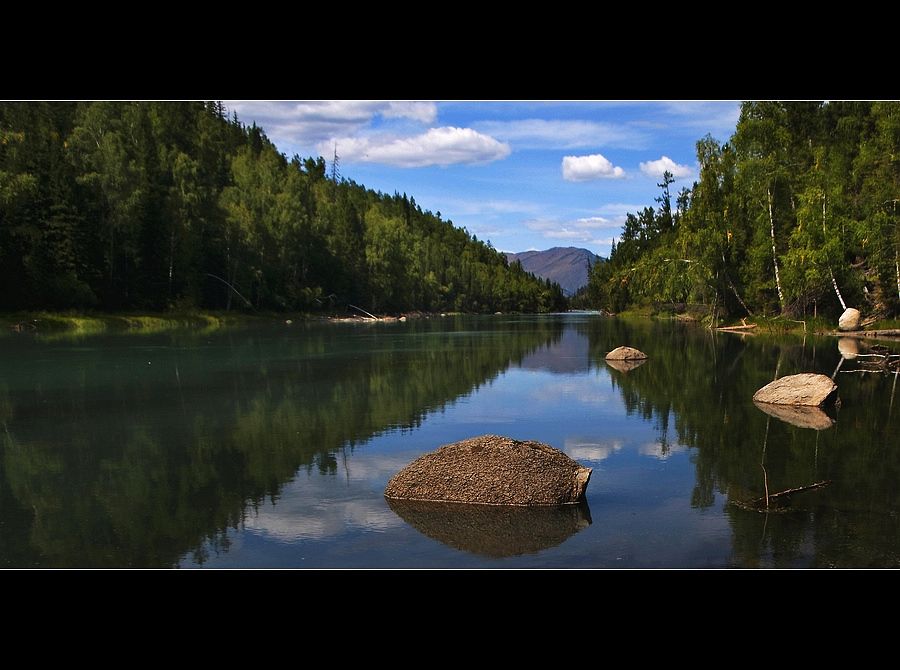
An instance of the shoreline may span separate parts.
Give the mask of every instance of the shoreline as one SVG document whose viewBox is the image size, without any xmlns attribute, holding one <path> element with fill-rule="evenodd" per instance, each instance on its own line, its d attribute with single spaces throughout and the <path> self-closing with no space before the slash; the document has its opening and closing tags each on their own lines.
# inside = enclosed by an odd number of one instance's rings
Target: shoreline
<svg viewBox="0 0 900 670">
<path fill-rule="evenodd" d="M 323 321 L 336 322 L 382 322 L 437 318 L 457 314 L 456 312 L 434 313 L 413 312 L 399 315 L 371 315 L 314 313 L 256 314 L 233 312 L 124 313 L 106 313 L 100 314 L 68 312 L 62 313 L 44 312 L 0 314 L 0 331 L 9 334 L 36 332 L 49 333 L 86 333 L 156 331 L 183 328 L 214 328 L 248 324 L 283 323 Z"/>
<path fill-rule="evenodd" d="M 394 315 L 315 313 L 286 313 L 198 312 L 149 313 L 112 313 L 44 312 L 0 314 L 0 331 L 10 334 L 34 332 L 53 333 L 145 332 L 185 328 L 218 328 L 244 324 L 285 323 L 319 321 L 361 323 L 368 323 L 440 318 L 461 314 L 457 312 L 412 312 Z M 807 322 L 798 328 L 784 327 L 777 319 L 772 323 L 746 322 L 713 328 L 717 331 L 742 335 L 784 335 L 799 333 L 860 339 L 900 339 L 900 328 L 892 328 L 893 322 L 867 330 L 844 331 L 819 328 L 807 329 Z M 664 320 L 671 317 L 626 313 L 615 315 L 598 312 L 605 318 L 630 318 L 638 317 Z M 700 321 L 685 318 L 702 328 Z M 583 310 L 572 310 L 577 314 Z"/>
</svg>

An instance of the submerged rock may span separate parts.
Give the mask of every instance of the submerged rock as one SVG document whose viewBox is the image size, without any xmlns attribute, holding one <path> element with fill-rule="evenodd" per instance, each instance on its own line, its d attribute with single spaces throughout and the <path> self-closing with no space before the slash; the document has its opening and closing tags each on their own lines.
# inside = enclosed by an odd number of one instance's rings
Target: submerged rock
<svg viewBox="0 0 900 670">
<path fill-rule="evenodd" d="M 605 360 L 639 360 L 649 358 L 646 354 L 637 349 L 626 346 L 621 346 L 607 353 Z"/>
<path fill-rule="evenodd" d="M 443 446 L 418 458 L 391 479 L 384 493 L 385 497 L 393 499 L 452 502 L 497 505 L 556 505 L 576 503 L 583 500 L 592 470 L 581 465 L 557 449 L 536 441 L 519 441 L 506 437 L 486 435 Z"/>
<path fill-rule="evenodd" d="M 754 394 L 753 400 L 758 403 L 815 407 L 839 403 L 839 399 L 836 384 L 831 378 L 824 375 L 811 373 L 801 373 L 780 378 L 766 385 Z"/>
</svg>

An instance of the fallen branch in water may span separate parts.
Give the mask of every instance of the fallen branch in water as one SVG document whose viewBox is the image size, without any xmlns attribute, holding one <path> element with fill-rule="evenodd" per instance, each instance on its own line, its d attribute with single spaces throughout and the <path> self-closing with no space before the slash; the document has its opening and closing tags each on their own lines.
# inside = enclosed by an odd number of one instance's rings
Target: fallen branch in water
<svg viewBox="0 0 900 670">
<path fill-rule="evenodd" d="M 348 304 L 349 307 L 361 312 L 366 315 L 375 320 L 379 320 L 375 316 L 364 310 L 351 304 Z"/>
<path fill-rule="evenodd" d="M 887 353 L 874 353 L 872 354 L 858 354 L 856 357 L 862 369 L 857 370 L 849 370 L 844 372 L 897 372 L 900 367 L 900 355 Z"/>
<path fill-rule="evenodd" d="M 740 327 L 736 325 L 732 326 L 724 326 L 716 328 L 716 330 L 723 331 L 743 331 L 752 330 L 756 328 L 758 324 L 754 323 L 748 324 L 746 322 L 746 318 L 742 318 Z"/>
<path fill-rule="evenodd" d="M 760 511 L 772 511 L 773 506 L 777 510 L 782 509 L 790 504 L 791 496 L 796 493 L 820 488 L 832 483 L 832 480 L 826 480 L 811 485 L 794 488 L 772 494 L 748 501 L 733 501 L 734 504 L 745 509 Z"/>
</svg>

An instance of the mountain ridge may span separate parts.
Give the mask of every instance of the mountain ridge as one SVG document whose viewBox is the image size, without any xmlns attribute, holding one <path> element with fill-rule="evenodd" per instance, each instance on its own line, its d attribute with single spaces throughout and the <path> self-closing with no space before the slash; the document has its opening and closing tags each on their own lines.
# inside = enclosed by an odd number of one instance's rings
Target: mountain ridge
<svg viewBox="0 0 900 670">
<path fill-rule="evenodd" d="M 524 270 L 544 280 L 548 279 L 552 282 L 558 283 L 566 296 L 571 296 L 588 283 L 588 268 L 603 258 L 586 249 L 574 247 L 554 247 L 548 250 L 540 251 L 535 250 L 515 253 L 507 252 L 505 254 L 509 263 L 520 262 Z"/>
</svg>

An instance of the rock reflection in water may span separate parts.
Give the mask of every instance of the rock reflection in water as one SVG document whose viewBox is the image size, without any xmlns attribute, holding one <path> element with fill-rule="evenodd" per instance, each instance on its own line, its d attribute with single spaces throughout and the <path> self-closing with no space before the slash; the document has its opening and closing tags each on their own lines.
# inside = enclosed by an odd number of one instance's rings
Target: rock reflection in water
<svg viewBox="0 0 900 670">
<path fill-rule="evenodd" d="M 536 553 L 561 544 L 578 532 L 591 524 L 590 512 L 586 503 L 555 506 L 511 506 L 387 499 L 390 508 L 402 519 L 423 534 L 453 548 L 477 555 L 495 558 L 503 558 Z"/>
<path fill-rule="evenodd" d="M 644 364 L 648 360 L 645 358 L 641 359 L 605 359 L 606 364 L 615 369 L 622 372 L 628 372 Z"/>
<path fill-rule="evenodd" d="M 835 420 L 819 407 L 779 405 L 754 401 L 755 405 L 767 414 L 778 419 L 799 427 L 817 430 L 825 430 L 835 425 Z"/>
</svg>

